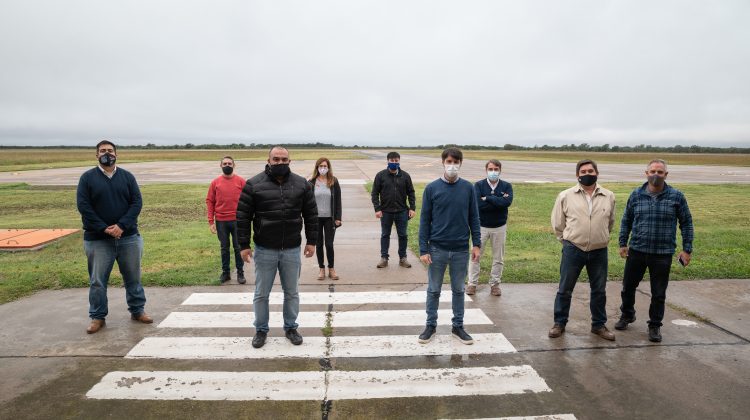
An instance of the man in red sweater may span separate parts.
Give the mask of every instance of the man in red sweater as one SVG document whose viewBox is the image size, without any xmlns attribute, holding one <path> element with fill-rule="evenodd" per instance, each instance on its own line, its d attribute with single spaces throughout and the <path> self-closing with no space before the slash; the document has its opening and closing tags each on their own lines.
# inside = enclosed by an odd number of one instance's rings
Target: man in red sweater
<svg viewBox="0 0 750 420">
<path fill-rule="evenodd" d="M 246 182 L 242 177 L 234 174 L 235 162 L 231 156 L 226 156 L 222 158 L 220 166 L 223 174 L 212 181 L 208 190 L 206 199 L 208 223 L 211 232 L 217 235 L 220 242 L 222 269 L 220 280 L 223 284 L 230 279 L 230 234 L 231 237 L 237 271 L 237 282 L 243 285 L 246 281 L 243 270 L 243 263 L 240 253 L 240 248 L 237 236 L 236 212 L 240 194 Z"/>
</svg>

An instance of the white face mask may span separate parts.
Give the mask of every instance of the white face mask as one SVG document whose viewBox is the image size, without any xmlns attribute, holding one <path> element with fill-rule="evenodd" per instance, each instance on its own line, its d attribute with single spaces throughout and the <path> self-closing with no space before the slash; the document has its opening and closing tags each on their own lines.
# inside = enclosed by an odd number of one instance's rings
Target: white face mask
<svg viewBox="0 0 750 420">
<path fill-rule="evenodd" d="M 445 167 L 445 172 L 448 178 L 452 179 L 458 176 L 460 165 L 456 164 L 447 164 L 443 167 Z"/>
<path fill-rule="evenodd" d="M 322 167 L 322 166 L 318 168 L 318 171 L 320 175 L 326 175 L 328 172 L 328 167 Z"/>
<path fill-rule="evenodd" d="M 493 183 L 498 181 L 500 174 L 500 172 L 498 171 L 487 171 L 487 176 L 490 182 L 494 182 Z"/>
</svg>

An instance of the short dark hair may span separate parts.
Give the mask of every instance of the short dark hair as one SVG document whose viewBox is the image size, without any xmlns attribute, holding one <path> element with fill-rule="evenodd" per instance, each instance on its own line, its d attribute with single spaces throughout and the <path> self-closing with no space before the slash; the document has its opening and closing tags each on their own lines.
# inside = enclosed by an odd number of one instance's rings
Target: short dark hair
<svg viewBox="0 0 750 420">
<path fill-rule="evenodd" d="M 115 152 L 117 151 L 117 148 L 115 144 L 108 140 L 102 140 L 96 145 L 96 149 L 98 153 L 100 147 L 103 145 L 107 144 L 112 146 Z"/>
<path fill-rule="evenodd" d="M 463 154 L 461 150 L 455 147 L 449 147 L 444 150 L 441 155 L 442 161 L 445 161 L 447 157 L 451 157 L 461 162 L 462 162 L 463 158 Z"/>
<path fill-rule="evenodd" d="M 502 166 L 501 162 L 497 159 L 491 159 L 486 163 L 485 168 L 486 169 L 488 168 L 489 164 L 493 164 L 499 167 L 501 170 Z"/>
<path fill-rule="evenodd" d="M 286 147 L 279 145 L 275 145 L 270 148 L 268 153 L 269 157 L 269 159 L 272 151 L 272 150 L 277 149 L 282 149 L 287 151 L 288 153 L 289 151 Z"/>
<path fill-rule="evenodd" d="M 587 159 L 583 159 L 578 162 L 576 166 L 576 175 L 580 174 L 579 173 L 580 167 L 589 164 L 591 164 L 598 175 L 598 169 L 597 165 L 593 160 Z"/>
<path fill-rule="evenodd" d="M 227 159 L 231 160 L 234 165 L 235 161 L 234 160 L 231 156 L 227 155 L 225 156 L 221 159 L 221 162 L 223 162 L 223 160 Z"/>
<path fill-rule="evenodd" d="M 392 151 L 387 154 L 387 160 L 395 159 L 399 159 L 400 161 L 400 155 L 398 152 Z"/>
</svg>

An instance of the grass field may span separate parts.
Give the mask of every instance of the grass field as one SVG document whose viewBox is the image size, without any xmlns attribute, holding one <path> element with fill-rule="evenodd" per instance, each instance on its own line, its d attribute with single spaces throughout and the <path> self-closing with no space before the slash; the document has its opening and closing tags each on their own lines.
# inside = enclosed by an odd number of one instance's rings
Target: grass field
<svg viewBox="0 0 750 420">
<path fill-rule="evenodd" d="M 143 266 L 143 283 L 148 286 L 166 286 L 218 284 L 219 249 L 216 238 L 209 233 L 205 217 L 205 185 L 143 185 L 144 208 L 139 221 L 145 244 Z M 712 186 L 698 185 L 678 185 L 686 194 L 690 203 L 696 228 L 696 238 L 693 262 L 686 269 L 675 264 L 672 279 L 724 278 L 750 278 L 750 259 L 746 256 L 750 245 L 750 185 L 728 185 Z M 552 235 L 549 225 L 549 213 L 557 193 L 568 185 L 558 184 L 528 185 L 514 185 L 515 199 L 510 211 L 504 282 L 557 282 L 560 247 Z M 82 247 L 81 233 L 63 239 L 39 251 L 10 253 L 0 252 L 0 303 L 11 301 L 39 290 L 78 287 L 88 287 L 86 263 Z M 80 228 L 81 221 L 75 206 L 75 187 L 33 187 L 23 184 L 0 184 L 0 228 Z M 610 251 L 610 278 L 617 279 L 622 277 L 623 262 L 616 254 L 616 243 L 613 239 Z M 610 184 L 618 198 L 618 227 L 623 205 L 634 184 Z M 417 252 L 418 218 L 410 224 L 410 246 Z M 486 281 L 490 259 L 488 253 L 482 261 L 482 280 Z M 121 285 L 121 277 L 115 272 L 112 279 L 112 285 Z M 419 185 L 419 204 L 423 185 Z"/>
<path fill-rule="evenodd" d="M 668 164 L 683 165 L 716 165 L 739 166 L 750 166 L 750 154 L 699 154 L 677 153 L 642 153 L 638 152 L 628 153 L 602 152 L 571 152 L 549 151 L 520 151 L 490 150 L 463 150 L 464 159 L 472 159 L 485 160 L 491 158 L 496 158 L 500 160 L 519 161 L 567 162 L 574 163 L 584 158 L 589 158 L 601 163 L 629 163 L 644 164 L 655 158 L 664 159 Z M 414 150 L 400 151 L 400 152 L 434 156 L 439 157 L 442 150 Z"/>
<path fill-rule="evenodd" d="M 55 168 L 85 166 L 90 166 L 95 160 L 95 151 L 93 147 L 85 149 L 0 149 L 0 172 Z M 118 163 L 125 163 L 155 161 L 219 161 L 224 155 L 229 155 L 238 160 L 266 160 L 268 156 L 268 150 L 248 149 L 236 150 L 206 150 L 184 149 L 170 150 L 128 149 L 124 147 L 118 150 Z M 354 150 L 334 149 L 291 149 L 290 154 L 293 160 L 314 160 L 326 155 L 329 159 L 363 159 L 368 157 Z"/>
<path fill-rule="evenodd" d="M 674 185 L 686 194 L 694 220 L 695 236 L 693 259 L 686 269 L 673 263 L 671 279 L 750 278 L 750 260 L 747 256 L 747 251 L 750 247 L 750 220 L 747 209 L 750 204 L 750 186 L 727 184 L 723 185 Z M 553 236 L 550 224 L 550 213 L 557 194 L 571 185 L 563 184 L 514 184 L 514 201 L 509 211 L 509 217 L 503 281 L 524 283 L 535 282 L 558 282 L 561 245 Z M 609 247 L 609 279 L 621 280 L 625 261 L 619 257 L 617 240 L 621 216 L 628 196 L 636 184 L 615 183 L 606 185 L 617 195 L 616 221 Z M 409 224 L 410 247 L 418 256 L 418 222 Z M 491 262 L 490 252 L 486 251 L 481 261 L 480 281 L 486 283 Z M 424 185 L 417 185 L 417 220 L 421 204 L 421 195 Z M 682 239 L 678 232 L 678 250 Z M 586 279 L 585 270 L 582 278 Z"/>
</svg>

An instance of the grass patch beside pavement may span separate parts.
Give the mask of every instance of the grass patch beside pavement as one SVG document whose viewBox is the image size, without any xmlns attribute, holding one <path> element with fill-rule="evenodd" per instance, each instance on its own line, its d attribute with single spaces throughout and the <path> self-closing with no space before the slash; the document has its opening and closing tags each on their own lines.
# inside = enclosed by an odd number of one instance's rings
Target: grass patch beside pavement
<svg viewBox="0 0 750 420">
<path fill-rule="evenodd" d="M 676 280 L 734 278 L 750 278 L 750 260 L 747 256 L 747 251 L 750 247 L 750 220 L 747 210 L 750 206 L 750 185 L 736 184 L 710 185 L 685 185 L 675 184 L 686 196 L 692 213 L 695 233 L 693 258 L 690 265 L 684 268 L 674 261 L 670 278 Z M 557 193 L 574 184 L 552 184 L 514 184 L 514 201 L 509 210 L 503 281 L 513 283 L 558 282 L 561 246 L 552 233 L 550 215 Z M 615 183 L 603 185 L 616 194 L 616 220 L 609 246 L 609 280 L 622 280 L 625 260 L 620 258 L 618 240 L 620 222 L 625 204 L 630 193 L 637 184 L 627 183 Z M 409 248 L 419 255 L 418 242 L 419 217 L 424 184 L 417 184 L 417 214 L 409 226 Z M 486 250 L 481 261 L 480 283 L 488 282 L 491 259 L 490 251 Z M 677 248 L 681 250 L 681 236 L 678 228 Z M 584 269 L 581 279 L 588 279 Z"/>
</svg>

